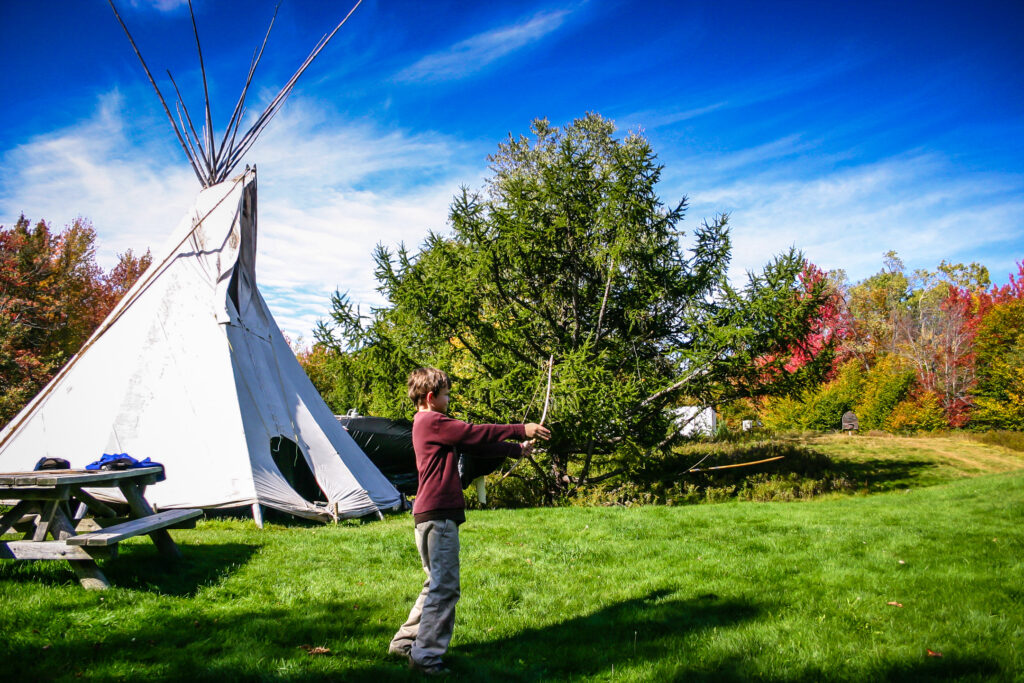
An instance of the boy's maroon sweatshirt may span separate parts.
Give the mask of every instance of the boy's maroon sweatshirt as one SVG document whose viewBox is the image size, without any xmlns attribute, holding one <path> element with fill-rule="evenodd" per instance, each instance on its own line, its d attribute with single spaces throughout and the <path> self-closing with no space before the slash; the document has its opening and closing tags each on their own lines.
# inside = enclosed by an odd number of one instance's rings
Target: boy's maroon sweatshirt
<svg viewBox="0 0 1024 683">
<path fill-rule="evenodd" d="M 415 523 L 436 519 L 450 519 L 461 523 L 465 518 L 464 509 L 465 505 L 459 473 L 456 447 L 469 447 L 478 455 L 501 457 L 518 456 L 522 447 L 516 443 L 505 443 L 506 439 L 526 439 L 525 424 L 494 424 L 474 425 L 450 418 L 437 411 L 418 411 L 413 418 L 412 437 L 418 472 L 418 488 L 413 509 Z"/>
</svg>

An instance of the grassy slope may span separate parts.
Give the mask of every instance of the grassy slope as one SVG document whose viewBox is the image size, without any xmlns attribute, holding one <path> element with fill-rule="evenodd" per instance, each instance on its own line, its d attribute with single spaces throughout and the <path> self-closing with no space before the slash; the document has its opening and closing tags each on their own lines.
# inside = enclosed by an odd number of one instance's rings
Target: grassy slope
<svg viewBox="0 0 1024 683">
<path fill-rule="evenodd" d="M 981 443 L 962 435 L 903 437 L 888 435 L 860 435 L 853 437 L 836 434 L 821 434 L 799 439 L 800 444 L 825 453 L 843 465 L 859 468 L 856 472 L 870 482 L 872 490 L 902 488 L 908 486 L 930 485 L 983 474 L 1000 473 L 1024 469 L 1024 453 L 999 446 Z"/>
<path fill-rule="evenodd" d="M 987 475 L 923 489 L 805 503 L 738 503 L 681 507 L 560 509 L 474 512 L 463 530 L 463 598 L 449 662 L 456 678 L 467 680 L 663 680 L 689 678 L 790 680 L 943 677 L 1021 679 L 1024 672 L 1024 472 Z M 116 588 L 104 593 L 83 592 L 63 563 L 0 563 L 0 647 L 5 679 L 54 678 L 106 680 L 116 678 L 413 680 L 400 663 L 385 659 L 386 642 L 403 619 L 421 582 L 408 516 L 396 516 L 378 524 L 254 529 L 249 521 L 209 521 L 194 531 L 176 531 L 187 560 L 166 568 L 149 542 L 125 543 L 121 557 L 104 566 Z M 309 656 L 299 645 L 330 647 L 333 656 Z M 944 653 L 942 658 L 927 657 L 927 649 Z"/>
</svg>

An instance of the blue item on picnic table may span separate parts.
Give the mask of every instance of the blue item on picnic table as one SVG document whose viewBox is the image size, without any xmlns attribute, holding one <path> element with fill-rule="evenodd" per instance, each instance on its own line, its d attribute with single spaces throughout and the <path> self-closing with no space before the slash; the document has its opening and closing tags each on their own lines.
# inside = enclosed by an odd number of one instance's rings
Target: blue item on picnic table
<svg viewBox="0 0 1024 683">
<path fill-rule="evenodd" d="M 147 467 L 163 467 L 162 464 L 151 461 L 149 457 L 139 461 L 125 453 L 119 454 L 103 454 L 99 460 L 85 466 L 85 470 L 123 470 L 132 468 Z"/>
</svg>

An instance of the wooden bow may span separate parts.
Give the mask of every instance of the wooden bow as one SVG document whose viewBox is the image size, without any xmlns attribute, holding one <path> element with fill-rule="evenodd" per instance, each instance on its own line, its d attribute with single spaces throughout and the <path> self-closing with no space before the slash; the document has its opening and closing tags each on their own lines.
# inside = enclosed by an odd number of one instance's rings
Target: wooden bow
<svg viewBox="0 0 1024 683">
<path fill-rule="evenodd" d="M 542 426 L 544 426 L 550 403 L 552 379 L 553 359 L 553 353 L 549 358 L 547 365 L 548 369 L 547 385 L 544 406 L 539 423 Z M 508 471 L 501 478 L 502 481 L 512 473 L 525 457 L 525 454 L 522 454 Z"/>
</svg>

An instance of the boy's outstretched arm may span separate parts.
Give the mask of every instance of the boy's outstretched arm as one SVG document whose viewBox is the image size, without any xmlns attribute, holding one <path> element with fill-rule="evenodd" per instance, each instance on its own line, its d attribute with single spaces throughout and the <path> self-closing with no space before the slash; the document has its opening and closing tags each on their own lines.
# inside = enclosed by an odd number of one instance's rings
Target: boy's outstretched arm
<svg viewBox="0 0 1024 683">
<path fill-rule="evenodd" d="M 431 438 L 437 442 L 453 446 L 470 447 L 502 442 L 508 439 L 521 439 L 527 435 L 525 424 L 482 424 L 474 425 L 444 416 L 437 416 L 432 419 Z"/>
<path fill-rule="evenodd" d="M 474 425 L 444 416 L 436 416 L 432 422 L 432 438 L 438 442 L 454 446 L 471 447 L 499 443 L 509 439 L 550 439 L 551 431 L 537 423 L 517 424 L 490 424 Z"/>
</svg>

